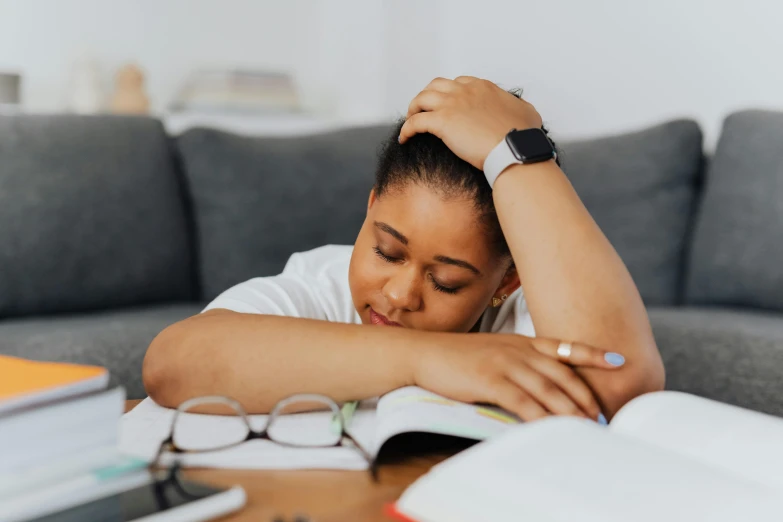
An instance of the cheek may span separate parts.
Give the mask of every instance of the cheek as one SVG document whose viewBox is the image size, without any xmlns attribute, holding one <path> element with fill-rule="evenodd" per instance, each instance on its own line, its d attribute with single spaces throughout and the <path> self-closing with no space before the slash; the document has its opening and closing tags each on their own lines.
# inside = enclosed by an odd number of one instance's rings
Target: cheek
<svg viewBox="0 0 783 522">
<path fill-rule="evenodd" d="M 430 296 L 427 302 L 427 312 L 426 325 L 422 325 L 422 329 L 434 331 L 466 332 L 470 330 L 479 319 L 486 308 L 481 298 L 473 295 L 459 297 L 455 296 L 435 294 Z"/>
<path fill-rule="evenodd" d="M 383 276 L 382 271 L 378 265 L 378 260 L 371 248 L 367 247 L 362 248 L 357 241 L 351 260 L 349 271 L 349 283 L 354 304 L 361 314 L 361 308 L 367 304 L 370 296 L 381 291 L 383 284 Z"/>
</svg>

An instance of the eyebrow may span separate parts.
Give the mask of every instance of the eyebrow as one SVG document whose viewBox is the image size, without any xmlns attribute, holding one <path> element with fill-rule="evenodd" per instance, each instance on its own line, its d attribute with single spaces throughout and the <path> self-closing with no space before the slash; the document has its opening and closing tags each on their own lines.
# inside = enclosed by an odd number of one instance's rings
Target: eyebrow
<svg viewBox="0 0 783 522">
<path fill-rule="evenodd" d="M 405 245 L 408 245 L 409 242 L 406 236 L 401 233 L 386 223 L 382 222 L 375 221 L 374 224 L 377 228 L 393 236 L 399 241 Z"/>
<path fill-rule="evenodd" d="M 477 275 L 481 275 L 481 272 L 474 266 L 466 261 L 452 258 L 446 256 L 438 255 L 434 259 L 439 262 L 452 265 L 461 267 L 469 270 Z"/>
<path fill-rule="evenodd" d="M 481 275 L 481 272 L 473 265 L 466 261 L 441 255 L 434 256 L 435 261 L 442 263 L 460 267 L 469 270 L 477 275 Z M 409 243 L 408 238 L 398 231 L 386 223 L 375 221 L 374 224 L 377 228 L 391 235 L 406 246 Z"/>
</svg>

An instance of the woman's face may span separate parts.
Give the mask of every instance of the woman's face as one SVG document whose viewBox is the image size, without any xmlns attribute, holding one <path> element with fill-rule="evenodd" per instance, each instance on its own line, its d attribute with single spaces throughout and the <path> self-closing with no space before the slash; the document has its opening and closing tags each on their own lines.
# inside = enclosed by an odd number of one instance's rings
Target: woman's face
<svg viewBox="0 0 783 522">
<path fill-rule="evenodd" d="M 480 223 L 472 200 L 467 198 L 446 199 L 436 191 L 416 184 L 410 184 L 403 188 L 389 191 L 379 198 L 371 192 L 366 219 L 357 237 L 350 265 L 349 280 L 354 305 L 364 324 L 399 326 L 420 330 L 466 332 L 473 328 L 494 296 L 513 292 L 520 285 L 515 270 L 509 268 L 509 261 L 495 254 Z"/>
</svg>

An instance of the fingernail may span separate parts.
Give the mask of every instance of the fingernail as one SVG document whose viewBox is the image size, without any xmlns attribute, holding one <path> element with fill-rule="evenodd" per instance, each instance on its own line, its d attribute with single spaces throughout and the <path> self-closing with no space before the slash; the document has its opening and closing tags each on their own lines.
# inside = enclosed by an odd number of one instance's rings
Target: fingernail
<svg viewBox="0 0 783 522">
<path fill-rule="evenodd" d="M 625 359 L 620 353 L 609 352 L 605 354 L 604 358 L 606 362 L 614 366 L 621 366 L 625 363 Z"/>
<path fill-rule="evenodd" d="M 598 424 L 603 425 L 607 425 L 608 423 L 605 417 L 601 412 L 598 416 L 597 420 Z"/>
<path fill-rule="evenodd" d="M 401 135 L 398 135 L 398 143 L 401 143 Z"/>
</svg>

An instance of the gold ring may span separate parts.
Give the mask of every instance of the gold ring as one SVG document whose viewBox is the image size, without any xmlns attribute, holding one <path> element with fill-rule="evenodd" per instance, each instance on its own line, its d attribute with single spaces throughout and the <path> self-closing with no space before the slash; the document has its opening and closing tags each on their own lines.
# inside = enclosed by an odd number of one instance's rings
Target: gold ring
<svg viewBox="0 0 783 522">
<path fill-rule="evenodd" d="M 572 349 L 572 343 L 568 342 L 560 342 L 557 349 L 557 355 L 560 360 L 566 362 L 570 362 L 570 358 Z"/>
</svg>

